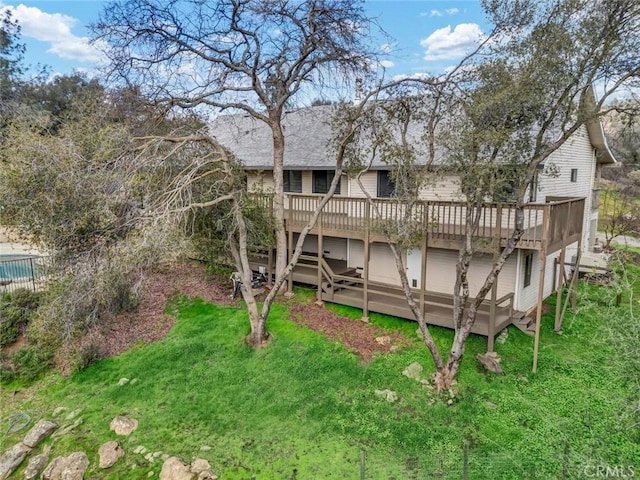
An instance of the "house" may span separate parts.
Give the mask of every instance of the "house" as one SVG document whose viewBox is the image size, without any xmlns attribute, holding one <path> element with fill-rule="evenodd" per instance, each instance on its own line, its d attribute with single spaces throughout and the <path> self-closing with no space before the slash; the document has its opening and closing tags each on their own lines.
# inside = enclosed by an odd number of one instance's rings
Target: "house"
<svg viewBox="0 0 640 480">
<path fill-rule="evenodd" d="M 564 283 L 567 276 L 564 266 L 574 256 L 591 249 L 595 242 L 598 200 L 597 180 L 603 166 L 615 163 L 598 121 L 579 130 L 545 162 L 554 166 L 555 175 L 539 175 L 525 209 L 525 233 L 505 265 L 492 291 L 484 303 L 472 332 L 488 337 L 489 351 L 497 333 L 511 323 L 525 330 L 538 330 L 540 307 L 536 323 L 525 317 Z M 402 290 L 395 260 L 385 239 L 374 226 L 381 216 L 387 221 L 406 222 L 408 206 L 392 198 L 393 188 L 387 165 L 378 161 L 361 178 L 363 187 L 374 199 L 378 216 L 374 215 L 361 187 L 354 179 L 343 175 L 336 195 L 326 206 L 317 224 L 305 240 L 301 260 L 290 280 L 315 285 L 318 289 L 318 299 L 362 308 L 364 318 L 372 311 L 413 319 Z M 421 245 L 408 251 L 403 260 L 415 297 L 431 324 L 452 327 L 452 295 L 455 279 L 455 267 L 465 218 L 457 174 L 444 172 L 433 185 L 421 190 L 421 202 L 413 207 L 410 218 L 418 222 L 423 232 Z M 284 118 L 285 146 L 284 168 L 289 249 L 293 250 L 298 235 L 333 178 L 335 159 L 326 151 L 331 132 L 330 121 L 334 107 L 319 106 L 289 111 Z M 217 117 L 211 128 L 218 141 L 232 150 L 245 164 L 248 188 L 267 192 L 273 188 L 271 132 L 263 123 L 247 115 Z M 514 208 L 507 203 L 497 203 L 484 210 L 478 235 L 491 245 L 504 244 L 514 223 Z M 477 292 L 497 255 L 488 249 L 474 258 L 469 277 L 472 296 Z M 269 260 L 254 258 L 254 268 L 272 268 Z M 561 315 L 558 309 L 555 322 L 558 329 Z"/>
</svg>

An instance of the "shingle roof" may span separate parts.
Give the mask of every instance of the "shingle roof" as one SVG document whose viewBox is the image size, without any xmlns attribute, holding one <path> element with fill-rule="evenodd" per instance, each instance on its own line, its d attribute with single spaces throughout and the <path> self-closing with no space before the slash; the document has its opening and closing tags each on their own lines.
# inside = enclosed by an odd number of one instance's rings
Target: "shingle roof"
<svg viewBox="0 0 640 480">
<path fill-rule="evenodd" d="M 305 170 L 314 169 L 335 169 L 335 159 L 331 157 L 328 143 L 331 136 L 331 127 L 330 122 L 336 106 L 317 106 L 290 111 L 284 115 L 283 122 L 285 138 L 284 168 Z M 244 164 L 246 168 L 268 170 L 273 169 L 273 148 L 271 131 L 265 123 L 248 115 L 224 115 L 215 119 L 210 126 L 210 131 L 222 145 L 230 149 Z"/>
</svg>

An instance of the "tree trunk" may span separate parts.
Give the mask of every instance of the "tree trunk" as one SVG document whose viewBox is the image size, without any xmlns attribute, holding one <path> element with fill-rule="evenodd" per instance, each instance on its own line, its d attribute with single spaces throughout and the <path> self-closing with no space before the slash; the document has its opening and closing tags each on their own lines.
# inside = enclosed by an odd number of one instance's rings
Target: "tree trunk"
<svg viewBox="0 0 640 480">
<path fill-rule="evenodd" d="M 270 124 L 272 132 L 273 142 L 273 178 L 274 186 L 273 207 L 276 247 L 276 251 L 275 268 L 276 278 L 281 278 L 287 265 L 287 241 L 284 216 L 285 212 L 284 203 L 284 180 L 283 176 L 284 168 L 284 155 L 285 141 L 279 117 L 272 116 Z M 283 282 L 279 290 L 286 288 Z"/>
<path fill-rule="evenodd" d="M 466 341 L 476 320 L 479 307 L 484 300 L 496 281 L 506 261 L 515 249 L 517 244 L 524 232 L 524 215 L 522 205 L 517 205 L 515 211 L 515 227 L 506 245 L 500 254 L 473 301 L 468 306 L 464 320 L 460 322 L 460 328 L 456 327 L 453 343 L 444 369 L 442 378 L 438 380 L 442 383 L 441 388 L 450 388 L 451 383 L 457 374 L 464 354 Z M 460 255 L 458 264 L 468 262 L 472 251 L 465 255 Z M 465 250 L 471 248 L 470 237 L 465 244 Z M 468 269 L 468 264 L 459 266 L 463 270 Z"/>
</svg>

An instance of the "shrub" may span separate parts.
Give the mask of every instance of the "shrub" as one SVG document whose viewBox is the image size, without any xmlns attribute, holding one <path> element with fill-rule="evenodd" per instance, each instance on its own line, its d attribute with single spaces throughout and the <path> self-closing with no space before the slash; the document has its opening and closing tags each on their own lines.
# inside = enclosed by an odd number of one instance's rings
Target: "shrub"
<svg viewBox="0 0 640 480">
<path fill-rule="evenodd" d="M 32 319 L 40 303 L 41 294 L 25 289 L 18 289 L 10 293 L 3 293 L 0 297 L 0 346 L 8 345 L 16 341 L 21 328 L 25 327 Z"/>
<path fill-rule="evenodd" d="M 102 358 L 100 345 L 95 341 L 90 341 L 82 345 L 75 353 L 75 357 L 73 360 L 72 370 L 75 372 L 80 371 L 86 368 Z"/>
<path fill-rule="evenodd" d="M 41 374 L 52 366 L 52 360 L 53 355 L 50 351 L 34 346 L 27 346 L 17 351 L 11 358 L 11 362 L 15 373 L 15 377 L 26 382 L 31 382 L 37 379 Z"/>
</svg>

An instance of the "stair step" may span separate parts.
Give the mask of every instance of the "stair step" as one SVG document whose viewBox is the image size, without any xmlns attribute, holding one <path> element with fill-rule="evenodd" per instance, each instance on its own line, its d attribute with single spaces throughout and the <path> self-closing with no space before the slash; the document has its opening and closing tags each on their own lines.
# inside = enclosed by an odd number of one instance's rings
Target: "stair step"
<svg viewBox="0 0 640 480">
<path fill-rule="evenodd" d="M 525 333 L 532 336 L 535 332 L 536 327 L 536 323 L 535 319 L 531 317 L 525 316 L 525 317 L 513 320 L 512 324 Z"/>
</svg>

